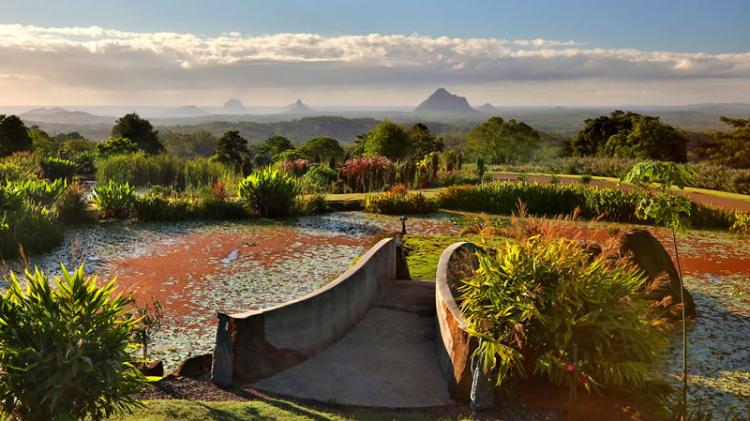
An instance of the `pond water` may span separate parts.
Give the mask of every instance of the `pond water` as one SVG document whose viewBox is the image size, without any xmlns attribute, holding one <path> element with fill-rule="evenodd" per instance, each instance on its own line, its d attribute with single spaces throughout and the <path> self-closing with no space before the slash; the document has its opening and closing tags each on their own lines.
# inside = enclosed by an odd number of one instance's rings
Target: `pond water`
<svg viewBox="0 0 750 421">
<path fill-rule="evenodd" d="M 103 223 L 68 230 L 63 244 L 52 252 L 33 258 L 31 263 L 50 273 L 59 273 L 59 261 L 71 268 L 85 260 L 88 272 L 104 277 L 117 276 L 121 287 L 134 293 L 142 303 L 156 297 L 162 303 L 165 313 L 162 329 L 155 339 L 152 358 L 163 360 L 170 370 L 186 357 L 212 351 L 217 310 L 230 313 L 271 306 L 306 294 L 334 279 L 385 232 L 400 232 L 401 225 L 397 217 L 378 216 L 355 212 L 339 212 L 321 216 L 294 218 L 282 221 L 205 222 L 201 221 L 166 223 Z M 750 402 L 750 245 L 750 238 L 712 231 L 693 231 L 679 241 L 686 286 L 695 298 L 699 316 L 690 326 L 690 394 L 721 413 L 736 411 L 747 413 Z M 434 234 L 457 233 L 460 229 L 454 222 L 456 215 L 439 213 L 424 217 L 411 217 L 407 227 L 412 234 Z M 680 334 L 676 331 L 663 370 L 677 383 L 681 367 Z M 668 231 L 650 228 L 671 253 L 671 238 Z M 608 232 L 613 224 L 594 224 L 600 232 Z"/>
<path fill-rule="evenodd" d="M 344 271 L 384 233 L 400 231 L 401 225 L 397 217 L 377 216 L 354 212 L 343 212 L 319 216 L 292 218 L 284 221 L 250 220 L 235 222 L 217 222 L 195 221 L 167 223 L 142 223 L 120 222 L 103 223 L 67 230 L 63 244 L 51 252 L 32 258 L 31 263 L 49 274 L 59 274 L 61 261 L 70 269 L 85 261 L 87 273 L 96 273 L 101 279 L 116 276 L 121 288 L 134 293 L 140 304 L 149 303 L 152 297 L 158 299 L 164 308 L 164 320 L 151 348 L 152 359 L 162 359 L 169 371 L 188 356 L 211 352 L 213 348 L 217 311 L 232 313 L 272 306 L 304 295 L 331 281 Z M 411 217 L 407 225 L 411 233 L 438 233 L 452 230 L 451 215 L 436 214 L 426 218 Z M 20 265 L 11 263 L 11 268 L 17 272 L 22 270 Z"/>
</svg>

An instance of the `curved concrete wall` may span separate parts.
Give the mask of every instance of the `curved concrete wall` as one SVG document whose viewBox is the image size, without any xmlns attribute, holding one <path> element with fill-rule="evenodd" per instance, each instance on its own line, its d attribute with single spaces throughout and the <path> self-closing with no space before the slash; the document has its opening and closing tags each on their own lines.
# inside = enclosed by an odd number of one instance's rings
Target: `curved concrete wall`
<svg viewBox="0 0 750 421">
<path fill-rule="evenodd" d="M 252 382 L 286 369 L 301 362 L 337 341 L 362 319 L 371 306 L 379 299 L 386 286 L 397 278 L 398 267 L 402 265 L 401 243 L 394 239 L 390 238 L 380 241 L 363 255 L 357 263 L 331 283 L 299 299 L 268 309 L 229 315 L 218 313 L 219 320 L 212 372 L 212 381 L 226 385 L 236 382 Z"/>
<path fill-rule="evenodd" d="M 475 342 L 466 331 L 466 322 L 454 297 L 452 288 L 458 281 L 455 277 L 453 269 L 460 265 L 471 264 L 476 269 L 475 248 L 473 244 L 465 242 L 459 242 L 451 245 L 443 251 L 438 264 L 436 279 L 436 307 L 439 333 L 440 338 L 436 341 L 441 368 L 448 379 L 451 397 L 456 400 L 464 401 L 469 400 L 471 388 L 471 354 L 476 346 Z"/>
</svg>

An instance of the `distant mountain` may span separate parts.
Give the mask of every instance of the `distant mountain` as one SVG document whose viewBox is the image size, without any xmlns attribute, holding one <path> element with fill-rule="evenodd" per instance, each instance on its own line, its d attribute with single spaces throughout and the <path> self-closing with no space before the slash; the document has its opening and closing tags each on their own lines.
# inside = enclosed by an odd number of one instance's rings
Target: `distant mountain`
<svg viewBox="0 0 750 421">
<path fill-rule="evenodd" d="M 498 108 L 489 103 L 486 103 L 476 108 L 476 110 L 484 113 L 491 114 L 495 114 L 499 112 Z"/>
<path fill-rule="evenodd" d="M 246 112 L 246 108 L 240 100 L 236 99 L 229 99 L 223 106 L 223 111 L 230 114 L 238 114 Z"/>
<path fill-rule="evenodd" d="M 413 112 L 420 113 L 427 113 L 436 114 L 440 113 L 459 114 L 468 114 L 477 112 L 469 104 L 465 97 L 454 95 L 443 88 L 439 88 L 417 107 Z"/>
<path fill-rule="evenodd" d="M 298 99 L 296 102 L 285 107 L 284 113 L 289 114 L 309 114 L 315 112 L 310 107 L 303 103 L 301 99 Z"/>
<path fill-rule="evenodd" d="M 54 123 L 71 124 L 88 124 L 111 123 L 115 121 L 114 117 L 100 116 L 81 111 L 70 111 L 63 108 L 55 107 L 53 108 L 36 108 L 20 115 L 21 119 L 25 121 Z"/>
<path fill-rule="evenodd" d="M 195 106 L 191 105 L 187 105 L 169 110 L 163 114 L 163 117 L 178 118 L 185 118 L 203 116 L 208 114 L 205 111 Z"/>
</svg>

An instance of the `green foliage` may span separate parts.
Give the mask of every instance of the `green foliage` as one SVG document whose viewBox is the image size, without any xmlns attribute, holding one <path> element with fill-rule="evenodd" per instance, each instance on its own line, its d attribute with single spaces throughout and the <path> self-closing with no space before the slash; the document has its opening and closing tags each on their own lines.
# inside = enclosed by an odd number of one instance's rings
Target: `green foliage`
<svg viewBox="0 0 750 421">
<path fill-rule="evenodd" d="M 137 219 L 143 221 L 170 221 L 192 219 L 216 219 L 220 220 L 244 218 L 248 216 L 248 212 L 241 203 L 230 200 L 227 196 L 223 184 L 216 182 L 212 187 L 193 192 L 185 193 L 166 191 L 162 188 L 156 188 L 152 187 L 151 191 L 139 197 L 134 206 L 134 214 Z"/>
<path fill-rule="evenodd" d="M 281 152 L 273 156 L 273 162 L 281 162 L 303 160 L 307 160 L 307 156 L 300 151 L 296 149 L 289 149 Z"/>
<path fill-rule="evenodd" d="M 658 117 L 646 116 L 630 112 L 625 112 L 617 110 L 606 116 L 585 120 L 585 126 L 570 143 L 570 147 L 574 155 L 587 156 L 595 155 L 626 158 L 666 160 L 680 162 L 687 162 L 687 139 L 673 127 L 662 123 Z"/>
<path fill-rule="evenodd" d="M 149 356 L 148 347 L 153 341 L 155 335 L 160 331 L 163 318 L 164 317 L 163 308 L 159 300 L 152 298 L 151 304 L 140 305 L 136 307 L 138 315 L 138 322 L 132 332 L 135 341 L 141 346 L 143 359 L 148 360 Z"/>
<path fill-rule="evenodd" d="M 38 270 L 24 274 L 27 287 L 23 288 L 15 275 L 11 274 L 8 289 L 0 300 L 0 373 L 0 403 L 5 414 L 19 420 L 67 420 L 88 419 L 99 420 L 138 406 L 132 394 L 144 389 L 145 381 L 144 377 L 128 363 L 130 357 L 126 350 L 131 333 L 137 321 L 129 312 L 130 297 L 116 294 L 114 279 L 99 287 L 95 277 L 85 277 L 83 265 L 71 273 L 63 265 L 61 277 L 55 278 L 53 289 L 47 276 Z"/>
<path fill-rule="evenodd" d="M 7 156 L 20 151 L 29 151 L 32 147 L 32 140 L 28 133 L 28 131 L 22 120 L 18 116 L 12 115 L 4 115 L 0 114 L 0 157 Z"/>
<path fill-rule="evenodd" d="M 476 165 L 476 170 L 480 180 L 484 180 L 485 168 L 485 161 L 484 159 L 480 157 L 481 158 L 477 158 Z"/>
<path fill-rule="evenodd" d="M 135 188 L 128 183 L 119 183 L 109 180 L 107 184 L 98 185 L 93 189 L 92 196 L 102 219 L 116 218 L 123 219 L 129 218 L 132 214 L 137 198 Z"/>
<path fill-rule="evenodd" d="M 5 188 L 12 188 L 33 205 L 49 207 L 58 199 L 65 190 L 67 186 L 67 182 L 63 179 L 55 179 L 54 181 L 26 179 L 15 183 L 8 183 Z"/>
<path fill-rule="evenodd" d="M 437 199 L 440 208 L 472 212 L 485 212 L 499 214 L 511 214 L 515 212 L 519 201 L 524 203 L 528 212 L 533 215 L 568 215 L 578 209 L 582 217 L 591 218 L 600 216 L 605 220 L 617 222 L 638 222 L 635 212 L 641 202 L 650 199 L 651 194 L 645 191 L 626 191 L 615 188 L 600 188 L 583 185 L 554 185 L 535 183 L 524 184 L 501 182 L 486 184 L 482 186 L 455 186 L 447 188 L 438 194 Z M 711 208 L 691 202 L 690 222 L 695 226 L 710 228 L 729 228 L 733 221 L 733 215 L 725 211 Z M 656 220 L 648 219 L 647 223 L 656 223 Z"/>
<path fill-rule="evenodd" d="M 234 130 L 225 132 L 218 140 L 216 144 L 215 152 L 213 156 L 216 160 L 236 169 L 238 171 L 242 169 L 245 162 L 249 161 L 249 153 L 247 145 L 247 140 L 240 136 L 238 131 Z"/>
<path fill-rule="evenodd" d="M 658 193 L 644 197 L 639 202 L 635 213 L 640 219 L 653 221 L 657 224 L 664 226 L 679 232 L 687 229 L 692 205 L 689 199 L 672 191 L 672 187 L 682 188 L 690 182 L 694 174 L 686 165 L 667 162 L 653 161 L 646 161 L 634 165 L 630 172 L 623 177 L 624 182 L 631 183 L 645 190 L 653 184 L 657 184 L 659 188 Z"/>
<path fill-rule="evenodd" d="M 274 158 L 279 154 L 285 151 L 295 149 L 293 145 L 290 140 L 283 136 L 274 135 L 265 140 L 260 146 L 260 150 L 265 153 L 276 161 L 279 159 Z"/>
<path fill-rule="evenodd" d="M 47 208 L 32 206 L 18 210 L 3 212 L 0 216 L 0 257 L 18 256 L 20 245 L 27 255 L 45 251 L 58 245 L 63 240 L 63 230 Z"/>
<path fill-rule="evenodd" d="M 492 164 L 496 164 L 528 161 L 536 152 L 540 145 L 540 134 L 534 129 L 522 122 L 511 119 L 506 122 L 501 117 L 493 117 L 474 129 L 469 135 L 468 149 L 472 154 L 486 158 Z"/>
<path fill-rule="evenodd" d="M 583 175 L 581 175 L 580 180 L 581 184 L 590 184 L 592 180 L 593 179 L 591 175 L 585 174 Z"/>
<path fill-rule="evenodd" d="M 409 193 L 404 185 L 396 185 L 387 192 L 376 194 L 368 195 L 364 202 L 364 208 L 366 212 L 385 214 L 396 214 L 400 215 L 409 214 L 428 214 L 434 212 L 439 208 L 434 200 L 426 198 L 422 193 Z"/>
<path fill-rule="evenodd" d="M 412 145 L 412 155 L 415 160 L 421 160 L 427 155 L 434 152 L 440 152 L 445 148 L 442 140 L 435 137 L 431 132 L 428 127 L 419 122 L 413 125 L 407 132 L 407 136 L 408 136 Z"/>
<path fill-rule="evenodd" d="M 750 168 L 750 119 L 738 119 L 725 117 L 721 116 L 721 121 L 728 125 L 732 130 L 728 133 L 720 132 L 715 134 L 713 140 L 698 147 L 696 152 L 699 157 L 706 159 L 715 164 L 723 165 L 734 168 Z"/>
<path fill-rule="evenodd" d="M 655 365 L 667 342 L 649 311 L 650 301 L 641 293 L 645 279 L 639 271 L 625 263 L 611 263 L 605 255 L 593 258 L 573 241 L 565 239 L 543 240 L 539 237 L 532 237 L 517 243 L 505 242 L 498 245 L 494 252 L 478 253 L 479 265 L 474 277 L 466 280 L 459 288 L 461 307 L 468 324 L 467 331 L 480 340 L 476 352 L 485 371 L 496 376 L 497 384 L 511 383 L 532 373 L 543 375 L 556 384 L 564 385 L 575 372 L 575 381 L 581 381 L 588 391 L 600 388 L 634 391 L 643 390 L 649 380 L 654 379 Z"/>
<path fill-rule="evenodd" d="M 339 180 L 338 172 L 325 165 L 317 164 L 312 164 L 300 181 L 301 184 L 306 191 L 315 192 L 324 192 L 331 191 L 333 185 Z"/>
<path fill-rule="evenodd" d="M 0 162 L 0 182 L 5 181 L 17 181 L 26 178 L 31 177 L 31 175 L 24 172 L 23 168 L 19 165 L 14 162 Z"/>
<path fill-rule="evenodd" d="M 210 132 L 206 130 L 200 129 L 196 131 L 183 133 L 182 132 L 168 131 L 159 134 L 159 138 L 168 154 L 179 156 L 184 158 L 207 157 L 213 155 L 217 141 L 216 137 Z"/>
<path fill-rule="evenodd" d="M 70 179 L 77 173 L 78 169 L 77 163 L 73 161 L 51 156 L 53 157 L 45 157 L 41 159 L 40 164 L 43 177 L 53 180 L 56 179 Z"/>
<path fill-rule="evenodd" d="M 38 128 L 32 128 L 27 132 L 32 140 L 32 150 L 35 155 L 43 157 L 54 155 L 56 155 L 58 148 L 57 144 L 52 140 L 46 132 Z"/>
<path fill-rule="evenodd" d="M 107 157 L 117 155 L 127 155 L 137 153 L 140 149 L 138 145 L 128 138 L 122 137 L 109 137 L 106 142 L 97 145 L 97 154 L 101 157 Z"/>
<path fill-rule="evenodd" d="M 129 139 L 137 145 L 139 149 L 148 154 L 156 154 L 164 151 L 164 147 L 160 142 L 158 136 L 158 131 L 154 130 L 150 122 L 142 118 L 136 113 L 130 113 L 118 119 L 112 129 L 111 136 L 116 138 L 120 137 Z"/>
<path fill-rule="evenodd" d="M 369 133 L 364 144 L 364 152 L 368 155 L 377 155 L 384 156 L 391 160 L 399 160 L 407 158 L 412 150 L 411 140 L 404 129 L 400 126 L 388 120 L 384 120 Z"/>
<path fill-rule="evenodd" d="M 71 160 L 75 165 L 76 169 L 75 171 L 77 175 L 84 176 L 93 176 L 96 172 L 96 152 L 90 151 L 84 151 L 86 152 L 81 152 L 74 155 Z"/>
<path fill-rule="evenodd" d="M 261 170 L 257 170 L 247 177 L 239 182 L 238 189 L 238 193 L 239 197 L 248 203 L 253 210 L 263 217 L 277 217 L 290 215 L 295 199 L 299 192 L 299 188 L 295 179 L 278 169 L 266 168 Z"/>
<path fill-rule="evenodd" d="M 210 185 L 217 180 L 232 182 L 237 178 L 236 172 L 222 163 L 203 158 L 189 160 L 175 156 L 163 154 L 150 156 L 139 153 L 138 154 L 113 156 L 97 161 L 97 181 L 104 184 L 110 180 L 120 183 L 128 183 L 134 186 L 142 186 L 159 185 L 168 186 L 179 191 L 190 189 L 199 189 Z"/>
<path fill-rule="evenodd" d="M 309 159 L 319 163 L 324 162 L 339 161 L 344 155 L 344 151 L 337 140 L 326 136 L 320 136 L 308 140 L 299 150 Z"/>
<path fill-rule="evenodd" d="M 745 233 L 750 234 L 750 213 L 737 211 L 735 215 L 734 221 L 730 229 L 735 232 L 741 233 Z"/>
<path fill-rule="evenodd" d="M 89 211 L 86 199 L 86 192 L 77 181 L 74 181 L 58 196 L 53 205 L 52 210 L 58 222 L 64 225 L 74 225 L 92 221 L 93 217 L 92 213 Z"/>
<path fill-rule="evenodd" d="M 295 200 L 293 210 L 293 214 L 298 215 L 319 215 L 330 211 L 330 210 L 324 196 L 320 194 L 311 194 L 309 195 L 299 195 Z"/>
</svg>

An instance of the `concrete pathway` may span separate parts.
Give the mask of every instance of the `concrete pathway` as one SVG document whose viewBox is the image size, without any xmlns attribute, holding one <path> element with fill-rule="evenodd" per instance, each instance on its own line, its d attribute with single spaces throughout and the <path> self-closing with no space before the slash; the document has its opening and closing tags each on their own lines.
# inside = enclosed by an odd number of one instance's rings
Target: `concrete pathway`
<svg viewBox="0 0 750 421">
<path fill-rule="evenodd" d="M 378 304 L 369 310 L 364 319 L 344 337 L 332 346 L 302 363 L 276 375 L 253 383 L 254 388 L 286 396 L 340 404 L 389 408 L 406 408 L 429 407 L 449 404 L 448 384 L 438 364 L 436 349 L 436 326 L 434 296 L 434 284 L 420 281 L 396 281 L 393 287 L 388 290 Z"/>
</svg>

